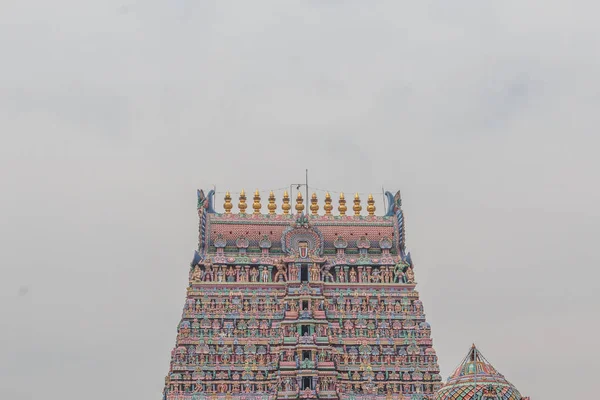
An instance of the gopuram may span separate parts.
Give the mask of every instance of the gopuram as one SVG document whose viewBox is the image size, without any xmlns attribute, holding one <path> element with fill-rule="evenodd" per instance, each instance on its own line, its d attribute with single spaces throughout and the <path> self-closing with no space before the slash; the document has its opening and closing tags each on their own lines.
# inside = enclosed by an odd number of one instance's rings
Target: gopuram
<svg viewBox="0 0 600 400">
<path fill-rule="evenodd" d="M 322 213 L 315 193 L 306 211 L 302 194 L 298 192 L 293 209 L 287 190 L 283 195 L 280 213 L 273 192 L 268 196 L 265 213 L 258 190 L 249 203 L 243 190 L 239 197 L 238 212 L 234 212 L 230 193 L 225 194 L 222 214 L 214 210 L 214 190 L 205 195 L 201 189 L 198 193 L 199 245 L 189 269 L 189 286 L 163 394 L 163 400 L 251 400 L 266 399 L 431 400 L 442 386 L 437 357 L 432 344 L 431 333 L 415 283 L 414 265 L 405 247 L 405 228 L 400 195 L 386 192 L 388 206 L 382 215 L 377 215 L 373 195 L 367 198 L 365 214 L 358 193 L 348 206 L 343 194 L 339 194 L 336 216 L 329 192 L 325 195 Z"/>
</svg>

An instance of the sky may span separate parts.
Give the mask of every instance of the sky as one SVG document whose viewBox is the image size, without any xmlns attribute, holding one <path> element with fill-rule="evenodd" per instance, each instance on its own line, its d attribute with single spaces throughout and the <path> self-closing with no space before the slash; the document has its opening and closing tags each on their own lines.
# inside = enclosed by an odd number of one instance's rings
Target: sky
<svg viewBox="0 0 600 400">
<path fill-rule="evenodd" d="M 600 111 L 600 4 L 590 1 L 338 1 L 296 1 L 106 0 L 101 2 L 4 0 L 0 2 L 0 240 L 0 398 L 15 400 L 53 400 L 160 399 L 185 297 L 189 266 L 197 241 L 196 189 L 217 187 L 217 192 L 259 189 L 263 193 L 302 181 L 307 168 L 311 189 L 374 194 L 382 213 L 381 189 L 402 192 L 407 242 L 444 379 L 461 362 L 472 342 L 524 394 L 536 399 L 595 398 L 600 348 L 599 254 L 596 247 L 600 234 L 599 135 Z"/>
</svg>

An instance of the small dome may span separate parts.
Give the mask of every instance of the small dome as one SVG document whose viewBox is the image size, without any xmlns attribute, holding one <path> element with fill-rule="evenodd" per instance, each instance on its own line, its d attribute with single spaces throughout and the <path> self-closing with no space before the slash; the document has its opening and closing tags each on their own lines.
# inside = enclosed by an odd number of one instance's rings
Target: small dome
<svg viewBox="0 0 600 400">
<path fill-rule="evenodd" d="M 516 388 L 485 359 L 474 345 L 473 345 L 465 359 L 448 379 L 447 383 L 436 393 L 435 400 L 469 400 L 473 399 L 484 400 L 522 400 L 522 397 Z"/>
</svg>

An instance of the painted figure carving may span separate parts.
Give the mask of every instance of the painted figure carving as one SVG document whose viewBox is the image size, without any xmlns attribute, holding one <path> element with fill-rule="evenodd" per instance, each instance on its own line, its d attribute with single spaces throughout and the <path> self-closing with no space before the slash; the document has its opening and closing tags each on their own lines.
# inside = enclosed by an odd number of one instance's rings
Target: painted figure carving
<svg viewBox="0 0 600 400">
<path fill-rule="evenodd" d="M 310 268 L 310 280 L 313 281 L 319 281 L 320 276 L 320 270 L 317 264 L 312 264 Z"/>
<path fill-rule="evenodd" d="M 295 263 L 291 263 L 289 266 L 289 280 L 292 281 L 297 281 L 298 279 L 298 268 Z"/>
<path fill-rule="evenodd" d="M 405 275 L 403 271 L 404 267 L 404 265 L 400 263 L 399 263 L 395 265 L 394 270 L 394 282 L 399 283 L 404 283 L 405 281 Z"/>
<path fill-rule="evenodd" d="M 330 271 L 331 266 L 327 265 L 324 265 L 322 269 L 323 276 L 323 280 L 327 282 L 333 282 L 334 279 L 332 274 Z"/>
<path fill-rule="evenodd" d="M 227 282 L 235 282 L 236 280 L 236 270 L 235 272 L 232 266 L 229 266 L 226 273 L 227 277 Z"/>
<path fill-rule="evenodd" d="M 357 281 L 357 274 L 354 268 L 353 267 L 350 271 L 350 282 L 352 283 L 356 283 Z"/>
<path fill-rule="evenodd" d="M 415 278 L 414 274 L 413 267 L 411 264 L 406 270 L 405 275 L 406 273 L 406 281 L 409 283 L 413 283 L 415 282 Z"/>
<path fill-rule="evenodd" d="M 337 271 L 337 281 L 341 283 L 345 282 L 345 274 L 343 269 L 341 268 L 340 267 Z"/>
<path fill-rule="evenodd" d="M 388 272 L 387 267 L 383 266 L 380 268 L 381 272 L 381 278 L 383 283 L 389 283 L 388 276 Z"/>
<path fill-rule="evenodd" d="M 366 283 L 368 283 L 369 282 L 368 273 L 366 269 L 363 269 L 361 272 L 361 282 Z"/>
<path fill-rule="evenodd" d="M 203 281 L 213 281 L 213 265 L 209 258 L 204 263 L 204 268 Z"/>
<path fill-rule="evenodd" d="M 277 271 L 275 274 L 274 279 L 275 282 L 281 282 L 286 280 L 286 269 L 285 264 L 283 260 L 278 260 L 275 264 Z"/>
<path fill-rule="evenodd" d="M 266 266 L 261 266 L 261 273 L 260 271 L 261 276 L 261 280 L 264 284 L 265 283 L 269 281 L 269 272 Z"/>
<path fill-rule="evenodd" d="M 197 282 L 201 281 L 202 275 L 202 271 L 199 265 L 196 265 L 193 270 L 192 274 L 191 279 L 193 282 Z"/>
<path fill-rule="evenodd" d="M 374 283 L 379 283 L 380 281 L 380 276 L 379 271 L 378 269 L 374 269 L 372 272 L 371 278 L 370 281 Z"/>
</svg>

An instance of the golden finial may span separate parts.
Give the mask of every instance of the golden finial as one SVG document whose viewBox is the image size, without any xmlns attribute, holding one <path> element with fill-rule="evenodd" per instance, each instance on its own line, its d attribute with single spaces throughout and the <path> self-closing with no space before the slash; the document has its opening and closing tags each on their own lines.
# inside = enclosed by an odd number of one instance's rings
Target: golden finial
<svg viewBox="0 0 600 400">
<path fill-rule="evenodd" d="M 283 196 L 283 202 L 282 206 L 283 214 L 288 215 L 291 208 L 289 196 L 287 190 L 285 190 Z"/>
<path fill-rule="evenodd" d="M 254 214 L 260 214 L 261 205 L 260 200 L 261 200 L 260 195 L 258 189 L 257 189 L 254 194 L 253 201 L 253 206 Z"/>
<path fill-rule="evenodd" d="M 354 203 L 353 208 L 354 214 L 355 216 L 359 216 L 362 209 L 361 202 L 360 198 L 358 193 L 356 193 L 354 197 Z"/>
<path fill-rule="evenodd" d="M 225 210 L 225 214 L 230 214 L 233 207 L 233 205 L 231 201 L 231 196 L 229 192 L 226 192 L 224 200 L 225 200 L 225 202 L 223 206 Z"/>
<path fill-rule="evenodd" d="M 340 193 L 339 204 L 338 210 L 340 214 L 340 216 L 345 216 L 345 214 L 347 210 L 346 201 L 343 193 Z"/>
<path fill-rule="evenodd" d="M 316 193 L 313 193 L 311 199 L 311 203 L 310 208 L 312 215 L 318 215 L 319 205 L 318 206 L 318 201 Z"/>
<path fill-rule="evenodd" d="M 305 209 L 304 208 L 303 200 L 301 192 L 298 192 L 295 208 L 298 213 L 303 213 L 301 212 Z"/>
<path fill-rule="evenodd" d="M 367 203 L 368 203 L 367 209 L 369 216 L 374 216 L 375 210 L 376 212 L 375 202 L 372 194 L 369 194 Z"/>
<path fill-rule="evenodd" d="M 325 206 L 324 204 L 325 215 L 332 215 L 331 212 L 333 208 L 332 203 L 331 205 L 332 201 L 330 194 L 327 192 L 325 196 Z"/>
<path fill-rule="evenodd" d="M 268 206 L 269 214 L 275 214 L 275 209 L 276 211 L 277 206 L 275 202 L 275 196 L 272 190 L 269 195 L 269 202 Z"/>
<path fill-rule="evenodd" d="M 244 189 L 242 189 L 241 193 L 240 191 L 239 202 L 238 207 L 240 211 L 240 214 L 244 214 L 246 213 L 245 211 L 247 207 L 246 201 L 246 197 Z"/>
</svg>

